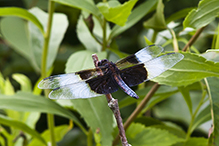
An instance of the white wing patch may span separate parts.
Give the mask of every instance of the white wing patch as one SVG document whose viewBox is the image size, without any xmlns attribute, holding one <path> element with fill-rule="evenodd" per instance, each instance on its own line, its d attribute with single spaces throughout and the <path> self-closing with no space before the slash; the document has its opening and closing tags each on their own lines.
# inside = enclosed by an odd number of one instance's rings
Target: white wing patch
<svg viewBox="0 0 219 146">
<path fill-rule="evenodd" d="M 55 89 L 54 90 L 50 92 L 49 97 L 49 98 L 54 99 L 71 99 L 84 98 L 88 98 L 93 97 L 100 96 L 103 94 L 98 94 L 91 90 L 88 84 L 84 82 L 79 82 L 77 83 L 76 83 L 68 85 L 63 86 L 59 88 Z"/>
<path fill-rule="evenodd" d="M 55 88 L 71 84 L 81 81 L 81 77 L 80 79 L 79 75 L 77 75 L 74 73 L 70 73 L 68 74 L 64 74 L 51 76 L 42 80 L 38 85 L 38 88 L 43 89 L 55 89 Z"/>
<path fill-rule="evenodd" d="M 168 53 L 170 54 L 163 55 L 159 57 L 153 59 L 149 61 L 144 63 L 147 71 L 148 72 L 148 76 L 147 80 L 153 79 L 154 78 L 158 76 L 162 73 L 174 66 L 176 64 L 184 58 L 184 55 L 183 55 L 179 53 Z"/>
<path fill-rule="evenodd" d="M 148 46 L 142 49 L 136 53 L 135 54 L 135 55 L 139 62 L 143 63 L 152 59 L 159 55 L 163 50 L 164 49 L 160 46 L 150 45 L 152 46 Z"/>
</svg>

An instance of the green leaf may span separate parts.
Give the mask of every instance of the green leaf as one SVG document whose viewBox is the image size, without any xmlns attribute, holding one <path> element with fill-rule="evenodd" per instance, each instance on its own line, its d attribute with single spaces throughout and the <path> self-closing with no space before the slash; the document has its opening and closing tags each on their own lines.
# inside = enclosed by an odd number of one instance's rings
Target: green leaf
<svg viewBox="0 0 219 146">
<path fill-rule="evenodd" d="M 28 92 L 18 92 L 14 95 L 10 96 L 2 95 L 0 95 L 0 108 L 3 109 L 9 109 L 19 111 L 39 112 L 54 114 L 68 118 L 72 120 L 83 130 L 84 130 L 82 125 L 78 119 L 69 111 L 56 103 L 53 101 L 49 99 L 38 95 L 34 95 Z"/>
<path fill-rule="evenodd" d="M 84 51 L 78 51 L 70 56 L 67 61 L 66 66 L 65 72 L 68 73 L 77 71 L 85 69 L 93 68 L 95 67 L 94 64 L 92 57 L 92 53 L 93 54 L 95 53 L 87 50 L 82 50 Z M 100 53 L 96 53 L 99 59 L 99 60 L 104 59 L 105 59 L 107 54 L 105 53 L 107 52 L 98 52 Z"/>
<path fill-rule="evenodd" d="M 126 22 L 125 26 L 120 26 L 118 25 L 114 26 L 110 35 L 109 39 L 113 38 L 117 36 L 131 27 L 135 24 L 147 14 L 151 11 L 154 10 L 154 7 L 157 2 L 157 0 L 150 0 L 143 2 L 141 5 L 134 9 L 128 18 L 127 22 Z"/>
<path fill-rule="evenodd" d="M 178 87 L 179 90 L 184 98 L 184 99 L 186 102 L 189 109 L 191 116 L 192 114 L 192 104 L 191 97 L 189 92 L 189 88 L 183 87 Z"/>
<path fill-rule="evenodd" d="M 12 7 L 8 8 L 7 7 L 5 8 L 0 8 L 0 16 L 17 16 L 25 19 L 30 21 L 36 25 L 40 30 L 42 34 L 44 34 L 44 30 L 42 25 L 40 21 L 32 14 L 26 10 L 25 9 Z"/>
<path fill-rule="evenodd" d="M 27 133 L 36 138 L 42 143 L 39 144 L 43 145 L 41 144 L 47 145 L 45 140 L 41 137 L 39 133 L 29 127 L 21 122 L 13 120 L 5 116 L 1 115 L 0 116 L 0 123 L 7 126 L 12 127 L 18 128 L 18 129 L 22 130 L 22 131 Z"/>
<path fill-rule="evenodd" d="M 159 0 L 157 5 L 156 12 L 150 19 L 145 22 L 144 23 L 144 27 L 149 28 L 151 28 L 157 31 L 161 31 L 166 29 L 166 24 L 164 14 L 164 6 L 162 2 L 162 0 Z"/>
<path fill-rule="evenodd" d="M 29 37 L 27 33 L 29 31 L 27 26 L 28 22 L 26 22 L 19 18 L 13 17 L 6 17 L 8 18 L 3 18 L 1 21 L 1 31 L 3 35 L 4 39 L 6 39 L 9 44 L 15 51 L 23 56 L 27 59 L 34 68 L 34 69 L 39 71 L 39 68 L 35 60 L 32 56 L 33 56 L 33 52 L 31 48 L 31 42 Z M 16 24 L 16 27 L 14 27 L 14 24 Z"/>
<path fill-rule="evenodd" d="M 207 146 L 208 144 L 208 139 L 204 138 L 198 138 L 192 137 L 194 138 L 191 138 L 187 141 L 185 142 L 183 146 Z"/>
<path fill-rule="evenodd" d="M 96 16 L 100 15 L 99 9 L 96 6 L 93 2 L 94 1 L 88 0 L 52 0 L 55 2 L 65 5 L 76 8 L 86 11 L 95 15 Z"/>
<path fill-rule="evenodd" d="M 164 125 L 157 125 L 151 126 L 158 129 L 162 129 L 167 131 L 172 134 L 173 134 L 178 137 L 181 138 L 186 138 L 186 134 L 184 130 L 180 127 L 177 125 L 173 123 L 169 123 Z"/>
<path fill-rule="evenodd" d="M 160 84 L 164 84 L 172 86 L 186 86 L 193 83 L 198 81 L 206 77 L 212 76 L 216 76 L 219 77 L 219 71 L 218 73 L 219 67 L 219 63 L 211 62 L 213 61 L 208 61 L 204 58 L 198 55 L 190 53 L 186 53 L 182 52 L 180 53 L 184 55 L 184 59 L 182 60 L 173 67 L 152 80 L 159 83 Z"/>
<path fill-rule="evenodd" d="M 219 78 L 215 77 L 210 77 L 208 78 L 207 79 L 207 87 L 210 99 L 211 109 L 213 124 L 214 129 L 213 132 L 213 140 L 216 146 L 217 145 L 219 144 L 219 122 L 218 124 L 219 118 L 219 91 L 218 93 L 219 85 Z"/>
<path fill-rule="evenodd" d="M 4 90 L 5 82 L 4 78 L 1 72 L 0 73 L 0 94 L 4 94 Z"/>
<path fill-rule="evenodd" d="M 16 73 L 18 74 L 14 74 L 13 73 L 12 78 L 18 82 L 21 86 L 21 91 L 31 92 L 32 91 L 32 87 L 31 82 L 29 78 L 22 74 L 20 74 Z"/>
<path fill-rule="evenodd" d="M 6 95 L 13 95 L 15 93 L 14 90 L 14 89 L 9 79 L 8 78 L 5 80 L 4 93 Z"/>
<path fill-rule="evenodd" d="M 178 121 L 182 122 L 186 124 L 189 124 L 191 117 L 189 110 L 186 103 L 184 99 L 180 93 L 176 93 L 164 101 L 160 103 L 153 107 L 153 112 L 156 116 L 157 118 L 173 120 L 174 121 Z M 190 94 L 192 102 L 193 108 L 193 112 L 199 103 L 202 93 L 200 92 L 195 91 L 191 91 Z"/>
<path fill-rule="evenodd" d="M 217 0 L 201 0 L 198 5 L 198 8 L 191 11 L 190 12 L 185 19 L 183 23 L 184 28 L 188 27 L 192 27 L 193 28 L 198 29 L 209 24 L 211 22 L 219 15 L 219 1 Z"/>
<path fill-rule="evenodd" d="M 183 141 L 183 139 L 176 136 L 172 134 L 165 130 L 158 129 L 149 127 L 147 128 L 143 125 L 135 123 L 134 123 L 132 124 L 131 124 L 129 128 L 128 128 L 126 132 L 127 138 L 129 143 L 134 146 L 135 145 L 153 146 L 169 146 L 175 144 L 175 143 Z"/>
<path fill-rule="evenodd" d="M 24 22 L 21 18 L 10 17 L 2 19 L 1 24 L 1 29 L 3 36 L 15 50 L 16 51 L 23 56 L 29 61 L 36 71 L 40 71 L 41 62 L 42 50 L 44 42 L 44 38 L 42 33 L 39 30 L 33 23 L 29 22 Z M 67 17 L 63 14 L 54 14 L 53 17 L 52 27 L 49 46 L 47 60 L 47 69 L 49 69 L 52 65 L 54 61 L 60 44 L 68 25 Z M 46 29 L 47 26 L 48 14 L 37 8 L 33 8 L 29 11 L 37 17 L 45 29 Z M 16 27 L 14 27 L 14 24 L 16 24 Z"/>
<path fill-rule="evenodd" d="M 52 29 L 51 30 L 49 45 L 47 59 L 47 70 L 52 66 L 55 60 L 56 56 L 58 52 L 58 49 L 64 36 L 68 26 L 68 20 L 66 15 L 58 13 L 53 13 Z M 41 50 L 42 50 L 44 42 L 43 40 L 44 40 L 42 35 L 40 35 L 38 29 L 36 29 L 35 25 L 32 25 L 32 23 L 29 23 L 29 29 L 31 37 L 30 41 L 32 42 L 32 46 L 33 55 L 36 60 L 37 65 L 40 66 L 41 66 L 41 61 L 42 61 L 40 56 L 42 56 L 42 51 L 38 51 Z M 47 28 L 48 14 L 38 8 L 33 8 L 29 10 L 31 11 L 30 12 L 36 16 L 43 25 L 45 30 Z"/>
<path fill-rule="evenodd" d="M 186 9 L 179 10 L 179 11 L 174 13 L 166 19 L 166 24 L 170 23 L 172 21 L 177 20 L 183 18 L 193 9 L 195 8 L 184 8 Z"/>
<path fill-rule="evenodd" d="M 56 142 L 60 141 L 69 130 L 69 126 L 67 125 L 59 125 L 61 126 L 57 126 L 54 128 L 55 138 Z M 49 129 L 47 130 L 46 130 L 40 135 L 47 141 L 45 142 L 50 142 L 50 133 Z M 37 139 L 33 139 L 30 144 L 27 145 L 30 146 L 35 146 L 40 145 L 39 141 Z"/>
<path fill-rule="evenodd" d="M 108 106 L 105 95 L 100 97 L 98 97 L 86 99 L 79 99 L 71 100 L 71 102 L 73 105 L 73 106 L 80 114 L 84 119 L 89 127 L 90 127 L 93 133 L 94 135 L 95 133 L 98 128 L 101 134 L 101 145 L 111 145 L 113 139 L 112 134 L 115 123 L 114 124 L 113 116 L 112 112 Z"/>
<path fill-rule="evenodd" d="M 145 35 L 144 38 L 147 45 L 153 45 L 154 43 L 149 40 Z"/>
<path fill-rule="evenodd" d="M 128 18 L 131 13 L 131 11 L 134 6 L 138 0 L 130 0 L 122 4 L 117 4 L 115 6 L 115 2 L 119 3 L 117 2 L 119 1 L 110 1 L 107 3 L 102 2 L 98 3 L 97 7 L 98 7 L 100 11 L 106 19 L 107 20 L 121 26 L 124 26 Z"/>
</svg>

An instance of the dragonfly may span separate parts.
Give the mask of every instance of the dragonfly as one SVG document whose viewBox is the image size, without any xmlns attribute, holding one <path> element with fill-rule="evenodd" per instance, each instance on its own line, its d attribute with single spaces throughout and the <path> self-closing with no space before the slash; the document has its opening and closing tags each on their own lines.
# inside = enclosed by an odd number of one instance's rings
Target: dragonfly
<svg viewBox="0 0 219 146">
<path fill-rule="evenodd" d="M 100 60 L 96 68 L 83 70 L 76 72 L 51 76 L 44 79 L 38 84 L 38 88 L 43 89 L 53 89 L 49 94 L 49 98 L 54 99 L 68 99 L 89 98 L 111 93 L 116 92 L 120 88 L 127 94 L 132 97 L 138 99 L 139 97 L 130 87 L 134 86 L 152 79 L 158 76 L 171 68 L 183 59 L 185 55 L 174 52 L 159 56 L 163 49 L 161 46 L 155 45 L 150 45 L 140 50 L 134 54 L 124 58 L 120 60 L 115 63 L 111 62 L 106 59 Z"/>
</svg>

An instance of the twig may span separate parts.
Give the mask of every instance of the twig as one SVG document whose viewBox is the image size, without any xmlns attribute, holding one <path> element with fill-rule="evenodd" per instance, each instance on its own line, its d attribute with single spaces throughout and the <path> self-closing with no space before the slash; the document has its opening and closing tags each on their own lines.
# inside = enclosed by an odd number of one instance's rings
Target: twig
<svg viewBox="0 0 219 146">
<path fill-rule="evenodd" d="M 25 134 L 21 131 L 20 132 L 13 140 L 14 144 L 20 137 L 23 138 L 23 145 L 26 146 L 27 144 L 27 138 Z"/>
<path fill-rule="evenodd" d="M 108 103 L 108 105 L 114 114 L 115 118 L 116 118 L 117 124 L 119 130 L 119 134 L 122 144 L 122 146 L 131 146 L 130 143 L 129 145 L 126 137 L 125 132 L 123 125 L 122 119 L 120 113 L 118 104 L 118 100 L 113 98 L 111 95 L 112 94 L 107 94 L 104 96 L 106 96 Z M 98 68 L 98 58 L 96 54 L 93 54 L 92 56 L 94 63 L 95 67 Z M 103 75 L 103 73 L 101 72 L 99 73 Z"/>
<path fill-rule="evenodd" d="M 187 49 L 189 47 L 195 42 L 200 35 L 203 30 L 204 30 L 206 26 L 203 27 L 197 30 L 195 34 L 193 35 L 189 41 L 182 50 L 183 51 L 185 52 Z"/>
<path fill-rule="evenodd" d="M 133 112 L 126 121 L 124 125 L 124 129 L 126 130 L 133 121 L 138 115 L 142 110 L 151 98 L 155 92 L 156 92 L 160 85 L 157 83 L 151 88 L 151 89 L 142 101 Z M 114 141 L 113 144 L 114 145 L 116 145 L 118 143 L 119 137 L 120 136 L 117 136 Z"/>
</svg>

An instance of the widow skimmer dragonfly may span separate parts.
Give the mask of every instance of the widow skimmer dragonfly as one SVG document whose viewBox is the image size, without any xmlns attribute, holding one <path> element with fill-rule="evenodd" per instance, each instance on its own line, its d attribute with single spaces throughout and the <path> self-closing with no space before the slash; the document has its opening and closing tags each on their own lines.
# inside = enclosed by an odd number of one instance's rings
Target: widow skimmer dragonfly
<svg viewBox="0 0 219 146">
<path fill-rule="evenodd" d="M 98 62 L 98 68 L 84 70 L 72 73 L 51 76 L 44 79 L 37 85 L 41 89 L 54 89 L 49 93 L 49 98 L 54 99 L 68 99 L 87 98 L 99 96 L 117 91 L 119 87 L 126 93 L 130 96 L 135 98 L 139 98 L 138 95 L 129 87 L 135 86 L 143 82 L 147 81 L 156 77 L 172 67 L 177 63 L 184 58 L 184 55 L 177 53 L 170 53 L 157 57 L 163 50 L 163 48 L 155 45 L 151 45 L 144 48 L 134 54 L 120 60 L 115 63 L 109 62 L 106 58 Z"/>
</svg>

